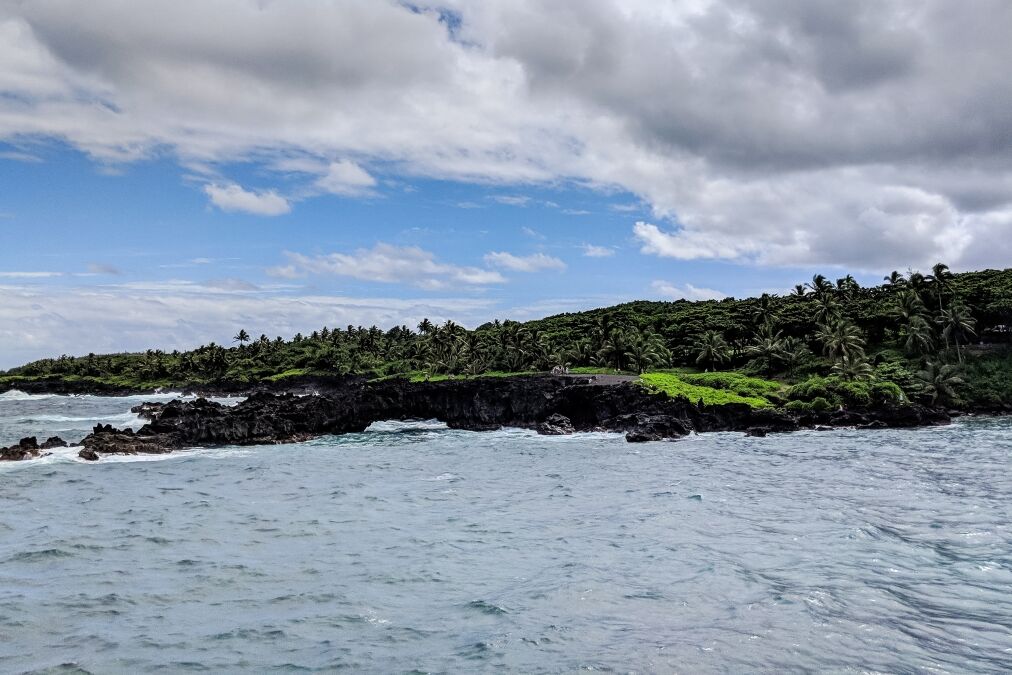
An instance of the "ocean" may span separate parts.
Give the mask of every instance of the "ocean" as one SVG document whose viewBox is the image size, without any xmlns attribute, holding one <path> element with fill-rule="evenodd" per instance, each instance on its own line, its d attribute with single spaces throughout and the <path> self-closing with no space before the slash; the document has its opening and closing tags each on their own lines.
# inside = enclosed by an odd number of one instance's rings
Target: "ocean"
<svg viewBox="0 0 1012 675">
<path fill-rule="evenodd" d="M 615 433 L 544 437 L 525 430 L 458 432 L 433 421 L 376 423 L 367 432 L 290 445 L 194 449 L 168 455 L 79 461 L 73 448 L 33 461 L 0 464 L 0 671 L 67 673 L 334 671 L 381 673 L 503 672 L 558 673 L 599 671 L 625 673 L 798 671 L 867 672 L 1009 672 L 1012 659 L 1012 419 L 964 418 L 947 427 L 910 430 L 805 432 L 756 438 L 733 433 L 704 434 L 670 442 L 631 444 Z M 128 408 L 152 396 L 123 398 L 36 396 L 0 394 L 0 446 L 30 435 L 79 440 L 97 423 L 139 427 Z"/>
</svg>

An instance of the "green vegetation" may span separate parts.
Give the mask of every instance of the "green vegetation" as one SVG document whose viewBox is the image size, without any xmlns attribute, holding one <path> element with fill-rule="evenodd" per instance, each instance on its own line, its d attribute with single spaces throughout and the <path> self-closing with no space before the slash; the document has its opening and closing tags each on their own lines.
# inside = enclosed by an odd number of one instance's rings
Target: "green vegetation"
<svg viewBox="0 0 1012 675">
<path fill-rule="evenodd" d="M 439 326 L 427 319 L 412 327 L 323 329 L 288 339 L 251 336 L 245 329 L 236 331 L 229 348 L 213 343 L 188 351 L 95 355 L 43 359 L 0 374 L 0 386 L 15 387 L 21 382 L 51 379 L 80 384 L 144 388 L 220 382 L 283 381 L 304 376 L 357 374 L 374 379 L 399 376 L 415 380 L 492 376 L 566 369 L 574 373 L 644 373 L 648 386 L 706 401 L 749 399 L 754 404 L 798 407 L 860 405 L 896 399 L 975 407 L 1012 405 L 1012 358 L 1008 349 L 1012 332 L 1012 269 L 953 274 L 941 263 L 927 273 L 890 274 L 880 286 L 861 288 L 849 274 L 833 282 L 819 274 L 787 294 L 715 301 L 639 302 L 525 322 L 493 321 L 470 331 L 449 320 Z"/>
<path fill-rule="evenodd" d="M 768 399 L 758 396 L 743 396 L 729 389 L 698 385 L 688 383 L 680 376 L 670 373 L 644 373 L 639 379 L 650 389 L 656 391 L 662 391 L 673 397 L 682 396 L 694 403 L 701 401 L 706 405 L 713 405 L 731 403 L 739 403 L 748 405 L 752 407 L 768 407 L 772 404 Z"/>
</svg>

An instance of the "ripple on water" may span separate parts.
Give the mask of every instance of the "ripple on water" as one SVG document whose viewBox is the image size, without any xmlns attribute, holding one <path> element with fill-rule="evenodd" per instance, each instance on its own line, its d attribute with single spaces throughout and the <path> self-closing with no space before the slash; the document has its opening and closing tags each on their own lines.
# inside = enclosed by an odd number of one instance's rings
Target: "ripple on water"
<svg viewBox="0 0 1012 675">
<path fill-rule="evenodd" d="M 479 434 L 434 424 L 382 423 L 362 434 L 320 439 L 293 447 L 226 448 L 90 464 L 75 461 L 76 451 L 3 470 L 0 506 L 0 672 L 76 672 L 332 670 L 383 672 L 571 672 L 583 669 L 647 672 L 867 671 L 1004 672 L 1012 671 L 1012 421 L 978 419 L 932 430 L 804 433 L 753 440 L 738 434 L 699 435 L 674 443 L 627 445 L 622 437 L 601 433 L 549 439 L 521 429 Z M 124 415 L 136 401 L 94 397 L 0 398 L 0 436 L 46 435 L 24 426 L 25 419 L 56 426 Z"/>
</svg>

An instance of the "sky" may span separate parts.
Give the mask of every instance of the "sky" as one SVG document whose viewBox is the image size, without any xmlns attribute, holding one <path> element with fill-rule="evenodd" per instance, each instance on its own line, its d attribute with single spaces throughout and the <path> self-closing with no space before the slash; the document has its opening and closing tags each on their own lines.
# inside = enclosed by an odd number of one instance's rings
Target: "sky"
<svg viewBox="0 0 1012 675">
<path fill-rule="evenodd" d="M 641 299 L 694 300 L 784 292 L 818 272 L 876 284 L 891 270 L 924 269 L 941 260 L 957 270 L 1008 266 L 1012 254 L 1012 4 L 1005 0 L 806 0 L 446 0 L 440 3 L 357 0 L 0 0 L 0 369 L 48 356 L 228 343 L 238 329 L 287 337 L 326 326 L 416 324 L 424 317 L 476 326 L 493 318 L 522 320 Z"/>
</svg>

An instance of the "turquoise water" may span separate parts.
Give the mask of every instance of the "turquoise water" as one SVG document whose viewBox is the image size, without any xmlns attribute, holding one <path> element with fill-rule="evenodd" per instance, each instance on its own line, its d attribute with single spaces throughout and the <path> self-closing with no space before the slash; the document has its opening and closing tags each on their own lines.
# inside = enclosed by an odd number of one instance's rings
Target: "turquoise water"
<svg viewBox="0 0 1012 675">
<path fill-rule="evenodd" d="M 974 419 L 937 429 L 874 432 L 836 431 L 748 438 L 741 434 L 710 434 L 667 443 L 627 444 L 621 436 L 600 434 L 547 438 L 517 429 L 484 434 L 449 430 L 436 423 L 384 423 L 362 433 L 287 446 L 195 450 L 168 456 L 79 462 L 73 449 L 42 460 L 0 466 L 0 672 L 264 671 L 441 672 L 737 672 L 757 670 L 1007 672 L 1012 668 L 1012 420 Z M 140 399 L 25 397 L 0 396 L 0 445 L 30 433 L 79 438 L 97 421 L 127 425 L 136 420 L 126 411 Z"/>
</svg>

